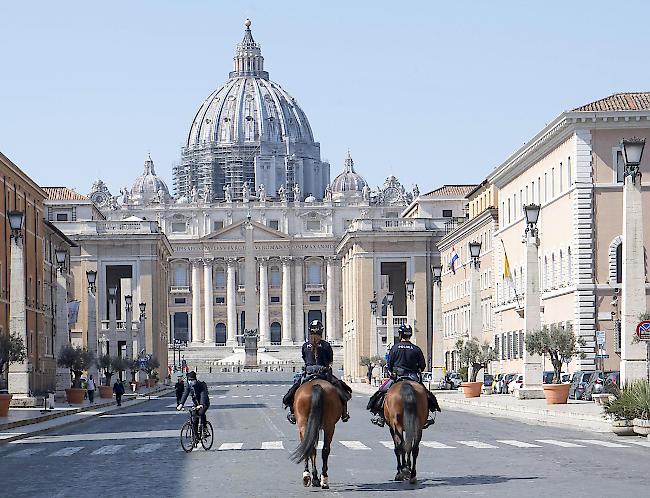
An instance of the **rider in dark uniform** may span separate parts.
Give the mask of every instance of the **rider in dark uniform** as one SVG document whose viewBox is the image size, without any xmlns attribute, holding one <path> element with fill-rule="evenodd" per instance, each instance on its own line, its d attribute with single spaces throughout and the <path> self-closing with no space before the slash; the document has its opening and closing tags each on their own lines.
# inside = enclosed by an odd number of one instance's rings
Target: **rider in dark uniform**
<svg viewBox="0 0 650 498">
<path fill-rule="evenodd" d="M 376 415 L 371 421 L 378 426 L 383 427 L 385 423 L 383 411 L 383 403 L 385 395 L 389 388 L 396 379 L 405 378 L 421 383 L 421 373 L 426 367 L 426 362 L 422 350 L 416 345 L 410 342 L 412 334 L 412 328 L 408 325 L 403 324 L 399 327 L 398 332 L 401 339 L 390 350 L 387 364 L 387 368 L 391 375 L 392 381 L 387 383 L 376 393 L 371 397 L 367 408 Z M 430 412 L 440 411 L 440 408 L 435 397 L 431 392 L 427 390 L 428 402 Z M 433 424 L 433 419 L 429 419 L 426 423 L 424 427 L 425 428 Z"/>
<path fill-rule="evenodd" d="M 283 399 L 285 407 L 289 406 L 290 412 L 286 418 L 293 424 L 297 423 L 293 411 L 293 401 L 295 393 L 305 379 L 311 376 L 316 375 L 330 382 L 338 390 L 343 406 L 341 420 L 346 423 L 349 419 L 349 415 L 347 411 L 347 403 L 351 397 L 351 389 L 344 382 L 337 378 L 332 374 L 331 367 L 333 360 L 333 352 L 330 344 L 326 341 L 322 339 L 323 329 L 322 323 L 318 320 L 314 320 L 309 324 L 310 340 L 303 345 L 302 350 L 302 357 L 305 364 L 304 373 L 303 377 L 294 383 Z"/>
</svg>

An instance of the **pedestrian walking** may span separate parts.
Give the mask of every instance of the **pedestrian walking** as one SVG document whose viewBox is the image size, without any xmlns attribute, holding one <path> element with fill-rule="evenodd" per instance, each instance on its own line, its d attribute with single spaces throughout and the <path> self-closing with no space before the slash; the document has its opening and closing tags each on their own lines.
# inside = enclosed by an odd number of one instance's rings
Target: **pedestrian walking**
<svg viewBox="0 0 650 498">
<path fill-rule="evenodd" d="M 188 371 L 187 363 L 183 355 L 181 363 L 181 370 L 183 373 L 187 373 Z"/>
<path fill-rule="evenodd" d="M 117 403 L 117 406 L 121 406 L 122 398 L 123 395 L 125 391 L 124 385 L 122 383 L 121 379 L 117 378 L 119 379 L 114 383 L 113 387 L 113 391 L 115 395 Z"/>
<path fill-rule="evenodd" d="M 185 389 L 185 385 L 182 376 L 179 376 L 176 384 L 175 385 L 175 391 L 177 403 L 175 404 L 179 405 Z"/>
<path fill-rule="evenodd" d="M 89 402 L 94 405 L 94 396 L 96 385 L 95 387 L 95 382 L 92 375 L 90 375 L 88 380 L 87 383 L 87 389 Z"/>
</svg>

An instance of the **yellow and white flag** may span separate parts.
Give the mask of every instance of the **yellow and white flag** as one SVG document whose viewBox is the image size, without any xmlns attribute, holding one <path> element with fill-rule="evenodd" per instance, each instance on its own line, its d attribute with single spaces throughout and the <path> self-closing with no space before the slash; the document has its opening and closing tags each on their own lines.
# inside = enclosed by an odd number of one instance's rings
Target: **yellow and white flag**
<svg viewBox="0 0 650 498">
<path fill-rule="evenodd" d="M 510 266 L 509 262 L 505 248 L 505 245 L 502 239 L 502 243 L 504 251 L 503 277 L 504 281 L 510 284 L 510 286 L 514 288 L 514 283 L 512 275 L 510 270 Z"/>
</svg>

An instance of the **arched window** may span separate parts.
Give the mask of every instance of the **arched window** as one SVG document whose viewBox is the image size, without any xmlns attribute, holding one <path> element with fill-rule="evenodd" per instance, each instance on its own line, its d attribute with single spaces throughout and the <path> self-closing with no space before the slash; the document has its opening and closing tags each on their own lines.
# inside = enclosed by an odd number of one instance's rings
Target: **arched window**
<svg viewBox="0 0 650 498">
<path fill-rule="evenodd" d="M 555 288 L 556 281 L 556 269 L 555 254 L 553 253 L 552 252 L 551 257 L 550 282 L 548 283 L 550 284 L 550 288 Z"/>
<path fill-rule="evenodd" d="M 226 273 L 224 268 L 222 267 L 217 267 L 215 268 L 214 279 L 214 284 L 215 288 L 220 289 L 222 289 L 226 287 Z"/>
<path fill-rule="evenodd" d="M 570 245 L 567 249 L 567 260 L 568 258 L 567 265 L 567 281 L 570 286 L 572 283 L 572 258 L 571 249 Z"/>
<path fill-rule="evenodd" d="M 221 322 L 216 324 L 215 329 L 215 338 L 216 345 L 220 345 L 225 346 L 226 344 L 226 325 Z"/>
<path fill-rule="evenodd" d="M 543 287 L 546 291 L 549 287 L 549 280 L 548 263 L 548 259 L 545 255 L 544 259 L 544 263 L 543 267 L 544 273 L 543 271 L 544 279 L 544 283 Z"/>
<path fill-rule="evenodd" d="M 564 265 L 563 257 L 563 253 L 561 249 L 559 252 L 558 279 L 558 283 L 561 287 L 564 283 L 564 272 L 563 263 Z"/>
<path fill-rule="evenodd" d="M 281 324 L 278 322 L 272 322 L 270 328 L 271 340 L 271 344 L 275 345 L 279 345 L 281 342 Z"/>
<path fill-rule="evenodd" d="M 173 281 L 173 286 L 188 286 L 187 266 L 183 264 L 179 263 L 174 266 Z"/>
</svg>

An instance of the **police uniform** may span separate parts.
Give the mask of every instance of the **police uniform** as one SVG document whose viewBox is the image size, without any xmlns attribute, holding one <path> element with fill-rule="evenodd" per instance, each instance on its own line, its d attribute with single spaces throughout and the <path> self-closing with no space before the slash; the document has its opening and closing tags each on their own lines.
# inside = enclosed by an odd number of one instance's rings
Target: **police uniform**
<svg viewBox="0 0 650 498">
<path fill-rule="evenodd" d="M 426 362 L 422 351 L 418 346 L 407 341 L 400 341 L 391 348 L 387 365 L 389 370 L 397 376 L 405 376 L 418 380 L 420 372 L 424 370 L 426 366 Z"/>
<path fill-rule="evenodd" d="M 322 340 L 315 346 L 310 342 L 306 342 L 302 348 L 302 357 L 304 362 L 307 367 L 316 365 L 324 367 L 329 367 L 333 361 L 333 351 L 331 346 L 326 340 Z"/>
</svg>

